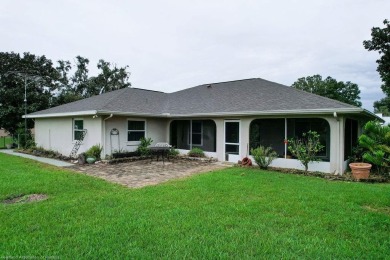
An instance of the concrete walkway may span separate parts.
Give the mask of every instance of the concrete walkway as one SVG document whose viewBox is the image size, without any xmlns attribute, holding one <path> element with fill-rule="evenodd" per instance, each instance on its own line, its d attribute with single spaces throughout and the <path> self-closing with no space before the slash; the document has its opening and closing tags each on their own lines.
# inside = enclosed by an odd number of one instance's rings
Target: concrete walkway
<svg viewBox="0 0 390 260">
<path fill-rule="evenodd" d="M 59 167 L 65 167 L 74 166 L 74 164 L 68 163 L 63 161 L 47 158 L 34 156 L 32 155 L 14 152 L 12 149 L 0 149 L 0 153 L 4 153 L 6 154 L 13 155 L 30 159 L 38 161 L 44 163 L 52 165 Z"/>
</svg>

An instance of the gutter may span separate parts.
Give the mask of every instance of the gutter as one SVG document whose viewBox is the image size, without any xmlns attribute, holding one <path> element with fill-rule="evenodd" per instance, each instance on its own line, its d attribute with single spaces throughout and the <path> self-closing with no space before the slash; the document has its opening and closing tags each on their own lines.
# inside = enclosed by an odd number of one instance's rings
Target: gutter
<svg viewBox="0 0 390 260">
<path fill-rule="evenodd" d="M 61 117 L 74 116 L 87 115 L 85 116 L 92 115 L 97 115 L 99 111 L 95 110 L 89 110 L 87 111 L 68 112 L 60 113 L 41 114 L 29 114 L 25 116 L 23 114 L 22 118 L 44 118 Z"/>
<path fill-rule="evenodd" d="M 334 113 L 341 114 L 358 114 L 362 113 L 369 117 L 379 121 L 384 122 L 382 119 L 373 113 L 365 109 L 356 107 L 357 108 L 349 108 L 327 109 L 308 109 L 286 110 L 255 111 L 229 112 L 200 113 L 180 114 L 162 113 L 158 114 L 152 113 L 137 113 L 117 111 L 106 111 L 102 110 L 84 111 L 65 113 L 44 114 L 36 115 L 33 114 L 27 115 L 27 118 L 40 118 L 63 117 L 67 116 L 90 115 L 105 115 L 128 116 L 146 117 L 169 118 L 177 118 L 200 117 L 216 117 L 249 116 L 253 115 L 260 116 L 292 115 L 296 114 L 307 115 L 325 114 L 334 115 Z"/>
</svg>

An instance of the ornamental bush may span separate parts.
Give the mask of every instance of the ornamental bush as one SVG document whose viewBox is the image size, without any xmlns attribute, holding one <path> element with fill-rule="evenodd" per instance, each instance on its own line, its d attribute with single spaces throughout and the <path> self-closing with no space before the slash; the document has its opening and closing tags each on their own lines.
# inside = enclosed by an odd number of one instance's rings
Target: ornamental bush
<svg viewBox="0 0 390 260">
<path fill-rule="evenodd" d="M 140 144 L 137 149 L 138 154 L 141 156 L 147 156 L 151 155 L 151 151 L 149 147 L 152 143 L 154 141 L 150 138 L 141 138 L 140 140 Z"/>
<path fill-rule="evenodd" d="M 103 147 L 99 145 L 101 144 L 98 144 L 94 145 L 85 152 L 85 155 L 88 157 L 94 157 L 97 161 L 101 160 L 101 153 L 103 149 Z"/>
<path fill-rule="evenodd" d="M 378 171 L 379 174 L 383 174 L 387 171 L 389 167 L 390 157 L 390 126 L 383 126 L 378 122 L 374 121 L 370 121 L 365 124 L 363 131 L 363 134 L 359 138 L 359 145 L 363 150 L 363 160 L 370 163 L 374 165 Z"/>
<path fill-rule="evenodd" d="M 325 148 L 320 142 L 320 136 L 317 132 L 313 131 L 309 131 L 302 134 L 302 138 L 293 138 L 288 140 L 288 149 L 294 157 L 296 157 L 302 164 L 305 168 L 306 173 L 308 170 L 308 166 L 309 162 L 316 161 L 321 161 L 316 155 Z"/>
<path fill-rule="evenodd" d="M 277 158 L 277 153 L 270 147 L 258 146 L 260 147 L 258 147 L 254 149 L 252 148 L 250 151 L 257 165 L 262 169 L 267 169 L 270 164 L 271 164 L 273 160 Z"/>
<path fill-rule="evenodd" d="M 205 157 L 204 151 L 200 148 L 196 148 L 198 147 L 194 148 L 188 152 L 188 156 L 193 157 Z"/>
</svg>

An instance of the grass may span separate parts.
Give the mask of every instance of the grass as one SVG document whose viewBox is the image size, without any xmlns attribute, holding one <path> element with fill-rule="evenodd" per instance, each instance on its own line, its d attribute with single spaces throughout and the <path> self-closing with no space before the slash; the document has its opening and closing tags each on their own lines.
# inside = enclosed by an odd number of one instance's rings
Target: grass
<svg viewBox="0 0 390 260">
<path fill-rule="evenodd" d="M 2 148 L 6 148 L 6 144 L 11 144 L 13 142 L 12 137 L 8 137 L 9 136 L 5 137 L 0 137 L 0 149 Z"/>
<path fill-rule="evenodd" d="M 221 258 L 360 258 L 384 259 L 390 256 L 390 185 L 340 182 L 333 182 L 318 178 L 263 171 L 255 169 L 232 168 L 140 189 L 130 189 L 95 178 L 40 164 L 26 159 L 0 154 L 0 200 L 23 194 L 40 193 L 49 195 L 48 200 L 32 203 L 0 204 L 0 258 L 29 256 L 40 257 L 58 257 L 68 259 L 90 258 L 94 259 L 163 258 L 175 259 L 190 258 L 212 259 Z"/>
</svg>

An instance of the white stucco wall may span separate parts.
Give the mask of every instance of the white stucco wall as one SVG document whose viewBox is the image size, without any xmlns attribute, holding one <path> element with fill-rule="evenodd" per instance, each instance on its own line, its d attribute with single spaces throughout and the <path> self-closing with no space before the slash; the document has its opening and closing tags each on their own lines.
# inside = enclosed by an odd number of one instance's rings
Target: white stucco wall
<svg viewBox="0 0 390 260">
<path fill-rule="evenodd" d="M 39 118 L 35 119 L 35 127 L 36 131 L 35 138 L 37 145 L 49 150 L 53 150 L 65 155 L 69 155 L 75 143 L 73 139 L 73 118 L 69 117 L 62 117 L 60 118 Z M 92 146 L 96 144 L 102 144 L 101 124 L 102 120 L 101 117 L 93 118 L 89 116 L 87 117 L 79 117 L 75 118 L 84 120 L 84 128 L 88 131 L 82 144 L 77 154 L 84 152 Z"/>
<path fill-rule="evenodd" d="M 145 137 L 147 138 L 151 137 L 153 141 L 152 145 L 159 142 L 168 142 L 169 140 L 167 131 L 169 131 L 169 127 L 167 127 L 168 121 L 167 119 L 149 118 L 138 118 L 130 117 L 114 116 L 104 121 L 105 135 L 105 144 L 103 154 L 111 155 L 115 150 L 129 151 L 130 152 L 136 150 L 140 142 L 127 142 L 128 126 L 128 120 L 145 120 L 146 132 Z M 113 128 L 119 129 L 119 139 L 117 136 L 113 136 L 112 135 L 110 139 L 110 133 Z"/>
<path fill-rule="evenodd" d="M 107 116 L 100 116 L 96 118 L 89 117 L 76 117 L 84 120 L 84 128 L 89 131 L 78 153 L 83 152 L 95 144 L 104 144 L 102 155 L 110 154 L 115 150 L 133 151 L 137 149 L 139 142 L 127 142 L 127 120 L 145 120 L 146 124 L 146 137 L 153 138 L 153 144 L 160 142 L 169 142 L 169 131 L 171 119 L 148 118 L 116 116 L 110 118 Z M 74 145 L 73 136 L 73 118 L 69 117 L 64 117 L 60 118 L 49 118 L 43 119 L 37 118 L 35 122 L 36 132 L 35 138 L 38 145 L 48 149 L 55 150 L 65 155 L 69 155 Z M 307 116 L 307 118 L 322 118 L 328 121 L 330 128 L 330 162 L 311 163 L 309 170 L 342 174 L 346 168 L 344 158 L 344 126 L 345 120 L 342 116 L 334 117 L 333 115 L 325 116 L 313 116 Z M 244 157 L 248 154 L 249 134 L 250 123 L 255 119 L 268 118 L 277 118 L 275 117 L 237 117 L 235 118 L 201 118 L 204 119 L 210 119 L 214 121 L 216 125 L 216 152 L 208 155 L 216 158 L 221 161 L 225 161 L 225 121 L 233 119 L 240 121 L 240 155 L 230 155 L 229 161 L 236 162 Z M 289 168 L 302 169 L 302 167 L 297 160 L 287 159 L 276 159 L 272 166 Z M 114 136 L 110 137 L 110 131 L 114 128 L 119 129 L 119 138 Z M 297 116 L 290 116 L 290 118 L 297 118 Z"/>
</svg>

